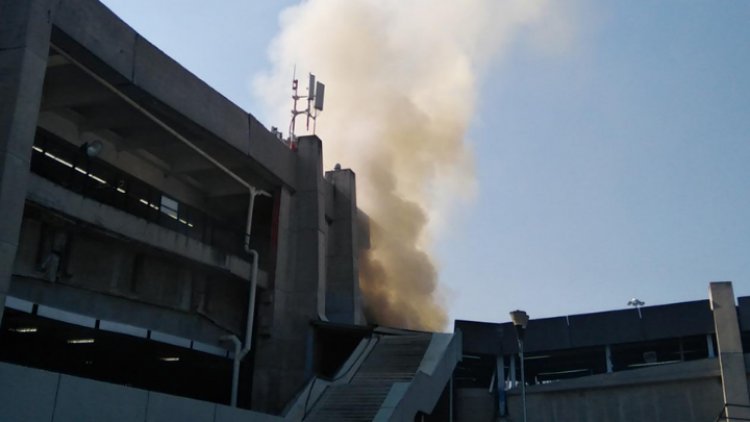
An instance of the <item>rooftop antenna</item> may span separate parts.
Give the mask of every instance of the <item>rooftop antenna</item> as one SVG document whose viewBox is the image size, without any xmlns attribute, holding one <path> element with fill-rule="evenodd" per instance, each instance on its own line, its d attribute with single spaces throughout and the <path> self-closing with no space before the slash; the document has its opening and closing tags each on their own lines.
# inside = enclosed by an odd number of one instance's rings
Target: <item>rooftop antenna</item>
<svg viewBox="0 0 750 422">
<path fill-rule="evenodd" d="M 293 93 L 292 98 L 293 100 L 292 117 L 289 130 L 290 138 L 290 145 L 292 149 L 296 148 L 296 136 L 295 132 L 296 124 L 296 119 L 298 115 L 305 115 L 307 118 L 306 125 L 306 129 L 310 131 L 310 121 L 313 120 L 313 126 L 312 133 L 315 134 L 316 130 L 316 121 L 319 114 L 323 109 L 325 86 L 324 84 L 316 80 L 315 74 L 310 73 L 307 91 L 307 96 L 300 96 L 298 90 L 299 82 L 296 78 L 296 64 L 293 75 L 292 87 Z M 307 108 L 298 111 L 297 107 L 298 101 L 302 99 L 307 99 Z"/>
</svg>

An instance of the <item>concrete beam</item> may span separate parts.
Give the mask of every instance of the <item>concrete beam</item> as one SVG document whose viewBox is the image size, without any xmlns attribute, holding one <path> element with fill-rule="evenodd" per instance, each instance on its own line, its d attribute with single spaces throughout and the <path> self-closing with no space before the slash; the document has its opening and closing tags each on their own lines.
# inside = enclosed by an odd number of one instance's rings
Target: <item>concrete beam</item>
<svg viewBox="0 0 750 422">
<path fill-rule="evenodd" d="M 714 316 L 722 381 L 722 386 L 727 417 L 729 422 L 737 420 L 750 420 L 750 399 L 741 336 L 739 328 L 735 299 L 731 282 L 711 282 L 709 290 L 711 306 Z"/>
<path fill-rule="evenodd" d="M 26 193 L 31 154 L 41 100 L 48 53 L 51 25 L 49 17 L 54 13 L 53 2 L 48 0 L 36 0 L 22 1 L 0 0 L 0 216 L 0 311 L 0 321 L 3 313 L 5 299 L 10 283 L 11 271 L 17 248 Z"/>
<path fill-rule="evenodd" d="M 61 64 L 50 66 L 48 63 L 42 102 L 42 110 L 53 110 L 61 108 L 87 106 L 104 103 L 111 100 L 115 97 L 102 86 L 71 64 Z M 55 57 L 60 58 L 60 55 L 54 55 L 49 58 Z"/>
<path fill-rule="evenodd" d="M 31 175 L 29 184 L 28 199 L 46 208 L 52 209 L 107 231 L 144 243 L 157 249 L 178 255 L 204 265 L 223 270 L 243 279 L 249 279 L 251 266 L 246 260 L 233 255 L 227 255 L 216 249 L 197 240 L 157 225 L 132 215 L 69 191 L 39 176 Z"/>
</svg>

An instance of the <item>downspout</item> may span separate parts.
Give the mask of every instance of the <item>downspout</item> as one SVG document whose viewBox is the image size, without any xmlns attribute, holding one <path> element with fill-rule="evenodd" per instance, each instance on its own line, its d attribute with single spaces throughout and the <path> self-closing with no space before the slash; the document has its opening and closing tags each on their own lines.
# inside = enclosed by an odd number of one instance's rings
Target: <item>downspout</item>
<svg viewBox="0 0 750 422">
<path fill-rule="evenodd" d="M 266 192 L 250 186 L 250 198 L 247 216 L 246 235 L 244 245 L 245 251 L 252 256 L 253 262 L 250 283 L 247 315 L 244 347 L 236 335 L 221 336 L 221 340 L 231 341 L 234 346 L 232 389 L 230 405 L 235 408 L 237 404 L 240 365 L 241 360 L 251 351 L 254 320 L 257 285 L 257 280 L 259 256 L 256 250 L 250 248 L 250 244 L 255 196 L 260 195 L 271 196 Z"/>
<path fill-rule="evenodd" d="M 236 407 L 240 364 L 243 357 L 250 351 L 252 343 L 252 329 L 254 322 L 255 300 L 257 284 L 258 263 L 259 259 L 258 252 L 250 248 L 250 237 L 252 226 L 252 219 L 254 208 L 255 196 L 260 195 L 271 196 L 269 193 L 256 188 L 194 144 L 166 123 L 140 105 L 107 81 L 85 66 L 54 44 L 50 44 L 51 48 L 71 62 L 128 104 L 139 111 L 155 123 L 229 176 L 248 190 L 250 197 L 247 214 L 246 233 L 244 245 L 245 251 L 252 256 L 253 260 L 250 284 L 248 312 L 244 347 L 236 335 L 222 336 L 222 340 L 232 341 L 235 347 L 233 369 L 231 405 Z"/>
</svg>

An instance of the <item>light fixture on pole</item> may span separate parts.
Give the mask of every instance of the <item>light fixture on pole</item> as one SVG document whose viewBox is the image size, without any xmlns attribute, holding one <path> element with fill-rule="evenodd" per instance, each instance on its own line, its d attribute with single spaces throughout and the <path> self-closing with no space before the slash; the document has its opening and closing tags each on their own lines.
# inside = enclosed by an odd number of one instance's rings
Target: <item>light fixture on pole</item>
<svg viewBox="0 0 750 422">
<path fill-rule="evenodd" d="M 527 422 L 526 395 L 525 379 L 524 358 L 524 337 L 529 318 L 527 312 L 520 310 L 511 311 L 510 313 L 511 320 L 516 330 L 518 342 L 520 362 L 521 382 L 522 410 L 523 408 L 523 421 Z"/>
<path fill-rule="evenodd" d="M 646 303 L 642 301 L 637 298 L 633 298 L 629 300 L 627 304 L 628 306 L 632 306 L 636 308 L 638 312 L 639 318 L 642 319 L 642 316 L 640 308 L 642 306 Z"/>
</svg>

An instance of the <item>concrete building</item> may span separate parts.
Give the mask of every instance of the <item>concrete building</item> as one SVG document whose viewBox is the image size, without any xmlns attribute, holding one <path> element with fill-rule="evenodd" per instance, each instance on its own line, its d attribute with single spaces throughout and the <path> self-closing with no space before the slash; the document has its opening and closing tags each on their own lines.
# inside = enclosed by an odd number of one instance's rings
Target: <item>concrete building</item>
<svg viewBox="0 0 750 422">
<path fill-rule="evenodd" d="M 321 140 L 313 136 L 299 138 L 293 150 L 249 115 L 160 51 L 96 0 L 0 0 L 0 421 L 80 421 L 399 420 L 519 420 L 518 365 L 515 332 L 511 325 L 457 321 L 454 334 L 421 333 L 366 325 L 360 298 L 358 258 L 369 242 L 367 217 L 357 209 L 355 173 L 346 169 L 323 172 Z M 528 327 L 526 369 L 530 420 L 709 420 L 724 412 L 737 419 L 747 403 L 746 355 L 750 328 L 750 298 L 739 298 L 736 308 L 730 285 L 712 285 L 712 300 L 531 321 Z"/>
<path fill-rule="evenodd" d="M 743 353 L 750 345 L 750 297 L 734 298 L 731 283 L 710 283 L 710 300 L 705 300 L 606 312 L 529 320 L 525 338 L 525 371 L 528 421 L 687 421 L 748 420 L 750 408 L 747 386 L 749 355 Z M 500 324 L 465 321 L 457 321 L 455 326 L 463 335 L 463 359 L 454 373 L 456 420 L 521 420 L 520 367 L 516 331 L 511 322 Z"/>
</svg>

